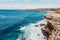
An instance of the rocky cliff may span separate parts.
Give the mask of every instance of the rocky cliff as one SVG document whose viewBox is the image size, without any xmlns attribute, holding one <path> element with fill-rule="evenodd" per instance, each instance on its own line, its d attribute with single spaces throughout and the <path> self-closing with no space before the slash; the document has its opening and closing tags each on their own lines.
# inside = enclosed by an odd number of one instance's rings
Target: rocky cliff
<svg viewBox="0 0 60 40">
<path fill-rule="evenodd" d="M 44 17 L 46 21 L 47 19 L 47 23 L 45 27 L 47 32 L 48 32 L 49 38 L 48 36 L 48 40 L 60 40 L 60 14 L 54 13 L 56 14 L 46 14 Z"/>
</svg>

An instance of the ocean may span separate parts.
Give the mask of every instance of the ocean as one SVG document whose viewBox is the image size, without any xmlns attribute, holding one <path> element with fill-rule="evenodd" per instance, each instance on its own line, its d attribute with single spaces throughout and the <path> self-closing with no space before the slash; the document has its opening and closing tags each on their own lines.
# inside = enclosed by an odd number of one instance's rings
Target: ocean
<svg viewBox="0 0 60 40">
<path fill-rule="evenodd" d="M 43 20 L 44 15 L 48 13 L 46 11 L 36 11 L 36 10 L 0 10 L 0 40 L 21 40 L 22 37 L 30 38 L 31 36 L 29 37 L 29 33 L 32 33 L 30 31 L 34 32 L 31 29 L 32 28 L 32 25 L 35 25 L 38 22 L 42 20 Z M 31 39 L 26 39 L 26 40 L 31 40 Z M 34 39 L 34 40 L 38 40 L 38 39 Z M 25 28 L 26 30 L 24 30 Z M 32 24 L 30 25 L 30 24 Z M 26 28 L 27 28 L 27 29 Z M 27 31 L 26 31 L 27 30 Z M 27 32 L 28 32 L 28 33 Z M 35 34 L 35 33 L 34 34 Z"/>
</svg>

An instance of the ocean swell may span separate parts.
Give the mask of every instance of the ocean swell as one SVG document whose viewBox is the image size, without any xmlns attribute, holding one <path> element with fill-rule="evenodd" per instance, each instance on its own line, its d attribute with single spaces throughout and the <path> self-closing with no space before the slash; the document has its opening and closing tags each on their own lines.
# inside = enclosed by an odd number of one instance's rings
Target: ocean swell
<svg viewBox="0 0 60 40">
<path fill-rule="evenodd" d="M 41 20 L 43 19 L 44 14 L 48 13 L 46 12 L 36 11 L 28 10 L 30 11 L 24 10 L 0 10 L 1 13 L 0 14 L 1 15 L 0 20 L 0 40 L 15 40 L 19 39 L 20 40 L 21 37 L 26 37 L 27 39 L 25 40 L 29 40 L 28 39 L 27 37 L 31 38 L 29 37 L 30 33 L 29 35 L 30 31 L 33 31 L 31 30 L 32 28 L 32 26 L 36 24 L 34 23 L 36 23 Z M 29 28 L 31 27 L 31 29 Z M 27 27 L 27 25 L 28 25 L 28 26 Z M 29 29 L 30 29 L 30 30 L 29 31 Z"/>
</svg>

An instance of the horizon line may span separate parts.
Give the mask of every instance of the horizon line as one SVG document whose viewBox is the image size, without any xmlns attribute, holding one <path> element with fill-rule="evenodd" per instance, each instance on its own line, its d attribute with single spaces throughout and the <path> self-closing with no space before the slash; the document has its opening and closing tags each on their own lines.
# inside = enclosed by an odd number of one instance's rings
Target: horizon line
<svg viewBox="0 0 60 40">
<path fill-rule="evenodd" d="M 16 10 L 14 9 L 18 10 L 21 8 L 18 8 L 0 8 L 0 10 L 5 10 L 3 9 L 12 10 Z M 28 9 L 26 10 L 31 9 L 43 9 L 41 8 L 22 8 L 20 9 L 23 10 Z M 51 8 L 60 8 L 60 7 L 48 7 Z M 45 6 L 44 10 L 46 8 Z M 47 9 L 48 9 L 48 8 L 47 7 Z"/>
</svg>

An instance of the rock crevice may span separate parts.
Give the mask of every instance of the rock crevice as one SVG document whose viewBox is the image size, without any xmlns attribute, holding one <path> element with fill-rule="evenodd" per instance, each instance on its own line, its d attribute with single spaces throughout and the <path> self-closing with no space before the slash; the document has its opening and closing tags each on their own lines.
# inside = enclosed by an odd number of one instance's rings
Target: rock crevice
<svg viewBox="0 0 60 40">
<path fill-rule="evenodd" d="M 45 21 L 46 19 L 47 21 L 46 27 L 45 25 L 46 30 L 49 34 L 48 40 L 60 40 L 60 14 L 46 14 L 44 17 Z"/>
</svg>

